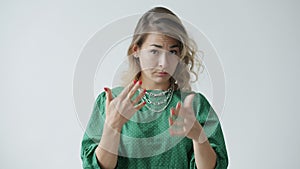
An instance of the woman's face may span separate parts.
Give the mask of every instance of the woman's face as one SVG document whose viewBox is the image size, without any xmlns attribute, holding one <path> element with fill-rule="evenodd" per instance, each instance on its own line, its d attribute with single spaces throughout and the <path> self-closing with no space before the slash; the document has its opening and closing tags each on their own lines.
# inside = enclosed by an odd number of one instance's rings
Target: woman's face
<svg viewBox="0 0 300 169">
<path fill-rule="evenodd" d="M 179 61 L 179 48 L 178 41 L 172 38 L 162 34 L 148 34 L 142 45 L 138 50 L 138 55 L 140 62 L 141 72 L 141 76 L 143 83 L 147 82 L 156 85 L 169 85 L 169 80 L 175 71 L 177 65 Z"/>
</svg>

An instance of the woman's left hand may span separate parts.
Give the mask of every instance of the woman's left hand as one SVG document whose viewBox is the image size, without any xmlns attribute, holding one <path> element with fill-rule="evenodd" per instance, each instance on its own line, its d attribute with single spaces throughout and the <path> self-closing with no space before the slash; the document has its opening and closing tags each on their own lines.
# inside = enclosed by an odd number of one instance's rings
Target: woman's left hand
<svg viewBox="0 0 300 169">
<path fill-rule="evenodd" d="M 204 131 L 201 125 L 196 118 L 195 115 L 193 108 L 193 104 L 194 94 L 191 94 L 186 97 L 182 106 L 180 102 L 177 103 L 176 108 L 172 108 L 170 111 L 169 123 L 170 127 L 169 131 L 171 136 L 185 136 L 197 142 L 202 143 L 206 141 L 207 139 L 205 135 Z"/>
</svg>

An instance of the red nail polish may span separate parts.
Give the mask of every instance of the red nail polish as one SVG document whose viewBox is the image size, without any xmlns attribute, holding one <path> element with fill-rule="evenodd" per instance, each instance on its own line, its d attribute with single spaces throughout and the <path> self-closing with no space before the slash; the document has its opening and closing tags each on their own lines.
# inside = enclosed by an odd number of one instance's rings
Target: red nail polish
<svg viewBox="0 0 300 169">
<path fill-rule="evenodd" d="M 147 104 L 145 103 L 147 102 L 143 102 L 143 105 Z"/>
<path fill-rule="evenodd" d="M 107 93 L 108 89 L 108 88 L 104 87 L 104 89 Z"/>
<path fill-rule="evenodd" d="M 146 93 L 146 89 L 144 89 L 143 92 Z"/>
<path fill-rule="evenodd" d="M 139 85 L 143 84 L 142 83 L 141 79 L 139 82 Z"/>
<path fill-rule="evenodd" d="M 133 83 L 136 84 L 137 80 L 134 80 Z"/>
<path fill-rule="evenodd" d="M 171 111 L 173 116 L 174 114 L 175 116 L 175 110 L 173 109 Z"/>
</svg>

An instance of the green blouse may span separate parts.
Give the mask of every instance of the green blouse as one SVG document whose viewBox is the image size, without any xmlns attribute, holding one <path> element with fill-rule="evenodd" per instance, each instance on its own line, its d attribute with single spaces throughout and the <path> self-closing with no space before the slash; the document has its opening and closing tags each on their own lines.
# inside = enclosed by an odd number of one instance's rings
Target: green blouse
<svg viewBox="0 0 300 169">
<path fill-rule="evenodd" d="M 119 149 L 118 159 L 116 168 L 121 169 L 146 169 L 150 168 L 161 169 L 195 169 L 196 166 L 193 149 L 193 144 L 191 139 L 185 137 L 171 136 L 169 134 L 169 124 L 168 119 L 170 115 L 170 109 L 176 106 L 177 102 L 179 101 L 183 102 L 184 98 L 190 93 L 183 92 L 176 90 L 166 110 L 158 113 L 149 111 L 145 105 L 141 110 L 139 110 L 134 115 L 122 128 Z M 228 165 L 228 160 L 226 148 L 222 131 L 217 115 L 205 97 L 199 93 L 195 93 L 193 104 L 194 111 L 197 119 L 203 127 L 210 143 L 210 144 L 217 154 L 217 160 L 216 169 L 225 169 Z M 93 111 L 82 141 L 81 156 L 83 168 L 88 169 L 100 169 L 96 156 L 95 150 L 99 143 L 101 138 L 105 116 L 105 102 L 106 98 L 104 91 L 97 97 Z M 112 91 L 114 96 L 117 96 L 122 90 L 122 88 L 114 88 Z"/>
</svg>

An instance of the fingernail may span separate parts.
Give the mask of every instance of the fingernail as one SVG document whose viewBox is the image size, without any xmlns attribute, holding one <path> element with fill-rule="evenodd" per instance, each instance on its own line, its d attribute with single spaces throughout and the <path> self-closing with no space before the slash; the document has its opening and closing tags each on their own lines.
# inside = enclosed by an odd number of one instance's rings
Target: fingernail
<svg viewBox="0 0 300 169">
<path fill-rule="evenodd" d="M 144 89 L 143 92 L 146 93 L 146 89 Z"/>
<path fill-rule="evenodd" d="M 132 81 L 134 82 L 135 85 L 137 81 L 137 80 Z"/>
<path fill-rule="evenodd" d="M 107 93 L 108 89 L 108 88 L 104 87 L 104 89 Z"/>
<path fill-rule="evenodd" d="M 139 85 L 143 84 L 142 83 L 141 79 L 139 82 Z"/>
<path fill-rule="evenodd" d="M 174 109 L 171 110 L 173 116 L 174 114 L 175 116 L 175 112 Z"/>
<path fill-rule="evenodd" d="M 147 102 L 143 102 L 143 105 L 147 104 L 145 103 Z"/>
</svg>

